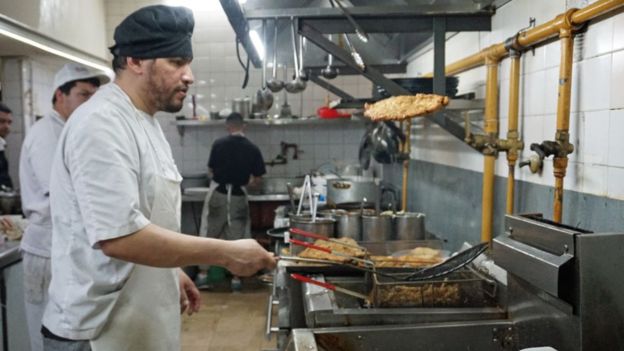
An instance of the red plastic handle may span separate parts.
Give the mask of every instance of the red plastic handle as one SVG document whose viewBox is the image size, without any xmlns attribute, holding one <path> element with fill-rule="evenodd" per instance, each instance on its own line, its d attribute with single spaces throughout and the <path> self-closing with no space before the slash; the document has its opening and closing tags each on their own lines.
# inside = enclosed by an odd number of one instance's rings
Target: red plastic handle
<svg viewBox="0 0 624 351">
<path fill-rule="evenodd" d="M 315 245 L 314 244 L 291 238 L 290 241 L 293 244 L 321 251 L 332 254 L 332 250 L 327 248 Z"/>
<path fill-rule="evenodd" d="M 302 236 L 321 240 L 330 241 L 329 238 L 326 237 L 319 234 L 314 233 L 305 231 L 298 228 L 291 228 L 289 231 L 292 233 L 297 234 Z"/>
<path fill-rule="evenodd" d="M 291 273 L 290 275 L 293 279 L 312 284 L 320 286 L 327 289 L 335 291 L 336 287 L 332 284 L 315 280 L 306 276 L 301 275 L 296 273 Z"/>
</svg>

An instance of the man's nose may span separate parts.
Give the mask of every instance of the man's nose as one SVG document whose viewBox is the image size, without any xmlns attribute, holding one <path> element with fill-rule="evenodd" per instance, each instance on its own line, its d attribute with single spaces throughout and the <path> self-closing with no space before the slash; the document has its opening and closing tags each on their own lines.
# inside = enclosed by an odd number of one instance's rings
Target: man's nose
<svg viewBox="0 0 624 351">
<path fill-rule="evenodd" d="M 185 71 L 182 76 L 182 80 L 183 80 L 185 84 L 190 85 L 194 83 L 194 76 L 190 65 L 187 65 L 187 67 Z"/>
</svg>

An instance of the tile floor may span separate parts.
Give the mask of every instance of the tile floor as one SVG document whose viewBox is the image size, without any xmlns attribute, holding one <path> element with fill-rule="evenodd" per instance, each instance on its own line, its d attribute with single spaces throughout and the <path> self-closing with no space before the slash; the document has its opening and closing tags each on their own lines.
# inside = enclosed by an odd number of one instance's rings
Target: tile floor
<svg viewBox="0 0 624 351">
<path fill-rule="evenodd" d="M 182 351 L 255 351 L 275 349 L 275 339 L 267 341 L 264 336 L 267 300 L 270 293 L 270 288 L 260 284 L 253 280 L 243 280 L 243 290 L 239 293 L 230 293 L 229 283 L 216 286 L 213 291 L 202 291 L 202 307 L 199 313 L 189 316 L 184 316 L 182 322 Z"/>
</svg>

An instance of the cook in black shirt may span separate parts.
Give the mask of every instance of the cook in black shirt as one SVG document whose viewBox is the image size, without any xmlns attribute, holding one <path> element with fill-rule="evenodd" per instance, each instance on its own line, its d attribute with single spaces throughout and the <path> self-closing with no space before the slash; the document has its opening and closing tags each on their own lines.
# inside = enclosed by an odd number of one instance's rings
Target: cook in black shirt
<svg viewBox="0 0 624 351">
<path fill-rule="evenodd" d="M 249 207 L 245 190 L 245 186 L 258 181 L 260 177 L 266 173 L 263 157 L 258 147 L 245 137 L 243 131 L 245 125 L 242 116 L 237 113 L 232 113 L 226 120 L 226 125 L 229 135 L 216 140 L 213 144 L 208 163 L 208 167 L 211 178 L 211 186 L 205 200 L 203 209 L 201 234 L 210 237 L 233 240 L 250 237 L 250 230 Z M 199 288 L 206 287 L 204 271 L 200 271 L 197 282 Z M 232 281 L 232 290 L 240 290 L 240 280 L 235 277 Z"/>
</svg>

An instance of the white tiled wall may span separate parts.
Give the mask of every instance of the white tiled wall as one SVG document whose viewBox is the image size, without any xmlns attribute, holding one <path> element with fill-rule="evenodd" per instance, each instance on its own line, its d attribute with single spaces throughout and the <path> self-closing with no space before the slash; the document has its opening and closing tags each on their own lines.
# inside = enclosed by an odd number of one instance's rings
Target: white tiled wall
<svg viewBox="0 0 624 351">
<path fill-rule="evenodd" d="M 235 34 L 217 0 L 204 1 L 203 9 L 194 9 L 195 27 L 193 38 L 194 59 L 192 65 L 195 81 L 191 91 L 197 96 L 197 113 L 207 115 L 211 111 L 216 111 L 230 106 L 232 98 L 247 97 L 253 98 L 261 85 L 261 70 L 251 68 L 248 87 L 241 89 L 244 73 L 236 57 Z M 268 175 L 298 175 L 332 159 L 356 161 L 359 142 L 365 130 L 362 124 L 337 124 L 331 123 L 325 126 L 249 126 L 247 136 L 260 147 L 267 161 L 275 157 L 279 151 L 280 140 L 298 144 L 303 151 L 299 160 L 289 159 L 288 165 L 267 167 Z M 180 137 L 172 121 L 173 115 L 160 114 L 159 119 L 174 152 L 174 157 L 183 174 L 205 173 L 210 146 L 216 138 L 225 134 L 223 127 L 187 128 L 184 137 Z M 108 46 L 112 45 L 114 28 L 129 14 L 142 6 L 161 3 L 187 5 L 184 1 L 172 1 L 108 0 L 106 4 Z M 337 98 L 309 81 L 308 88 L 301 94 L 288 94 L 288 101 L 295 115 L 309 116 L 315 114 L 316 109 L 324 104 L 327 97 L 331 99 Z M 370 96 L 372 85 L 363 77 L 339 77 L 332 82 L 341 89 L 357 97 Z M 283 93 L 275 94 L 274 108 L 269 113 L 276 114 L 284 100 Z M 181 113 L 191 118 L 190 98 Z M 288 78 L 293 74 L 291 67 L 288 71 Z M 243 61 L 247 58 L 241 48 Z M 279 71 L 278 77 L 282 77 L 283 72 Z"/>
<path fill-rule="evenodd" d="M 570 155 L 570 163 L 564 183 L 566 189 L 615 198 L 624 199 L 624 159 L 622 155 L 624 146 L 624 12 L 590 23 L 587 31 L 575 38 L 575 47 L 570 125 L 571 140 L 575 145 L 575 152 Z M 560 58 L 560 45 L 557 40 L 525 53 L 522 58 L 521 100 L 520 109 L 520 132 L 526 146 L 521 158 L 529 158 L 529 144 L 555 139 L 558 67 Z M 528 25 L 529 17 L 535 17 L 538 25 L 565 11 L 572 6 L 583 6 L 593 1 L 537 0 L 513 0 L 499 9 L 493 18 L 491 33 L 460 33 L 447 41 L 447 63 L 453 62 L 506 39 Z M 482 172 L 483 162 L 480 155 L 435 125 L 427 122 L 416 123 L 411 158 L 461 167 Z M 505 59 L 500 66 L 499 82 L 500 90 L 500 135 L 505 138 L 508 112 L 509 59 Z M 480 99 L 484 96 L 485 72 L 483 66 L 460 74 L 459 93 L 474 91 Z M 542 174 L 532 175 L 525 167 L 517 173 L 517 179 L 550 186 L 554 185 L 551 160 L 547 160 Z M 408 76 L 431 71 L 433 63 L 432 52 L 428 51 L 409 63 Z M 506 158 L 503 152 L 498 158 L 496 170 L 497 175 L 505 177 L 507 173 Z"/>
<path fill-rule="evenodd" d="M 60 65 L 42 57 L 5 58 L 2 62 L 2 90 L 3 100 L 12 110 L 13 121 L 10 133 L 7 137 L 7 148 L 6 152 L 9 165 L 10 174 L 15 186 L 19 188 L 19 158 L 23 139 L 35 116 L 45 114 L 51 107 L 51 88 L 54 74 Z"/>
</svg>

